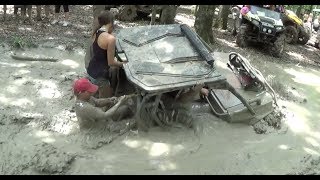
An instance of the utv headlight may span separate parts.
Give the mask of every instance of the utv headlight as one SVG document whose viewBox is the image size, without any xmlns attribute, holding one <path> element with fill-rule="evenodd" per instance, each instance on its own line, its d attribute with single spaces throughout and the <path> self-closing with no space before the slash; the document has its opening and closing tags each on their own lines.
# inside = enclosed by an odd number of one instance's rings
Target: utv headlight
<svg viewBox="0 0 320 180">
<path fill-rule="evenodd" d="M 279 31 L 283 29 L 283 27 L 281 26 L 279 26 L 275 28 L 277 29 L 275 30 Z"/>
<path fill-rule="evenodd" d="M 260 22 L 259 24 L 259 21 L 255 20 L 252 20 L 252 23 L 257 26 L 259 26 Z"/>
</svg>

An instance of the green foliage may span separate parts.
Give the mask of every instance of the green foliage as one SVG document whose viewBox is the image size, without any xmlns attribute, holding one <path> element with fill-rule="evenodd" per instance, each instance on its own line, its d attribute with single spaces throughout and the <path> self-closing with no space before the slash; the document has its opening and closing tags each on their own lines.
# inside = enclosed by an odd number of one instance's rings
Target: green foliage
<svg viewBox="0 0 320 180">
<path fill-rule="evenodd" d="M 308 10 L 308 11 L 313 9 L 320 8 L 319 5 L 285 5 L 285 8 L 291 10 L 295 12 L 298 10 L 299 6 L 301 6 L 303 11 Z"/>
<path fill-rule="evenodd" d="M 13 47 L 18 48 L 23 48 L 25 45 L 26 44 L 23 38 L 19 37 L 14 37 L 13 40 L 13 44 L 12 42 Z"/>
<path fill-rule="evenodd" d="M 12 43 L 11 43 L 14 48 L 22 49 L 25 48 L 33 48 L 38 46 L 33 42 L 32 41 L 30 38 L 25 38 L 18 36 L 14 36 L 12 40 Z"/>
</svg>

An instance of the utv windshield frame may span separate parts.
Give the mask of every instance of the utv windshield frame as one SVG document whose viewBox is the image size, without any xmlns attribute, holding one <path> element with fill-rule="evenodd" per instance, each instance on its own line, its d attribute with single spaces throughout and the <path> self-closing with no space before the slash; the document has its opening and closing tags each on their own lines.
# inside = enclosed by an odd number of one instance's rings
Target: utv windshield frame
<svg viewBox="0 0 320 180">
<path fill-rule="evenodd" d="M 250 10 L 252 14 L 255 14 L 259 16 L 263 16 L 277 20 L 280 20 L 281 18 L 281 14 L 278 12 L 264 8 L 256 6 L 251 6 L 251 10 Z"/>
</svg>

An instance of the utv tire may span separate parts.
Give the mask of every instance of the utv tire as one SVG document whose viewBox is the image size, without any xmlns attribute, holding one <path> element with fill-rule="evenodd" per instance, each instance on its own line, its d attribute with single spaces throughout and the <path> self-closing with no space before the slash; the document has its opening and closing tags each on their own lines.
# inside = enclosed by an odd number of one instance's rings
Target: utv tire
<svg viewBox="0 0 320 180">
<path fill-rule="evenodd" d="M 286 26 L 285 31 L 286 36 L 285 39 L 287 43 L 291 44 L 295 44 L 298 40 L 298 32 L 296 28 L 290 25 L 288 26 Z"/>
<path fill-rule="evenodd" d="M 269 51 L 272 56 L 277 57 L 281 57 L 284 51 L 286 37 L 285 34 L 281 34 L 273 44 L 269 46 Z"/>
<path fill-rule="evenodd" d="M 236 39 L 236 43 L 239 47 L 244 48 L 242 47 L 246 47 L 248 46 L 248 42 L 246 34 L 247 30 L 247 25 L 244 24 L 240 26 L 239 29 L 239 33 L 237 33 Z"/>
<path fill-rule="evenodd" d="M 298 43 L 302 45 L 305 45 L 308 41 L 310 39 L 310 35 L 306 32 L 305 31 L 301 31 L 301 33 L 298 39 Z"/>
</svg>

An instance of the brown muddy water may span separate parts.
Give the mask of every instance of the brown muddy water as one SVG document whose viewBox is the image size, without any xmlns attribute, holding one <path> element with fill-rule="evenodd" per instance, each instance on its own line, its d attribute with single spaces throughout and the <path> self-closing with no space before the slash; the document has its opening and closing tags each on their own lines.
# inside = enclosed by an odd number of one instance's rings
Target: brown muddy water
<svg viewBox="0 0 320 180">
<path fill-rule="evenodd" d="M 307 156 L 315 159 L 319 155 L 320 139 L 319 120 L 320 116 L 318 112 L 320 104 L 319 96 L 320 90 L 320 71 L 315 69 L 307 69 L 293 65 L 281 65 L 263 60 L 258 57 L 249 58 L 252 64 L 259 69 L 281 95 L 289 97 L 280 99 L 279 103 L 288 113 L 281 130 L 270 129 L 267 134 L 256 134 L 251 126 L 243 124 L 230 124 L 207 113 L 197 114 L 197 119 L 203 126 L 203 133 L 199 138 L 194 135 L 193 130 L 182 127 L 175 127 L 165 131 L 159 128 L 153 128 L 148 133 L 135 131 L 131 131 L 119 137 L 103 132 L 79 133 L 76 116 L 72 108 L 74 102 L 71 91 L 71 85 L 74 79 L 84 74 L 84 51 L 79 49 L 69 53 L 61 48 L 47 48 L 31 49 L 20 53 L 48 56 L 58 58 L 58 62 L 36 62 L 14 60 L 9 56 L 13 53 L 7 49 L 0 50 L 1 61 L 0 88 L 0 147 L 1 155 L 0 174 L 285 174 L 297 171 L 297 168 L 303 168 L 307 163 L 300 162 Z M 214 53 L 223 59 L 225 54 Z"/>
</svg>

